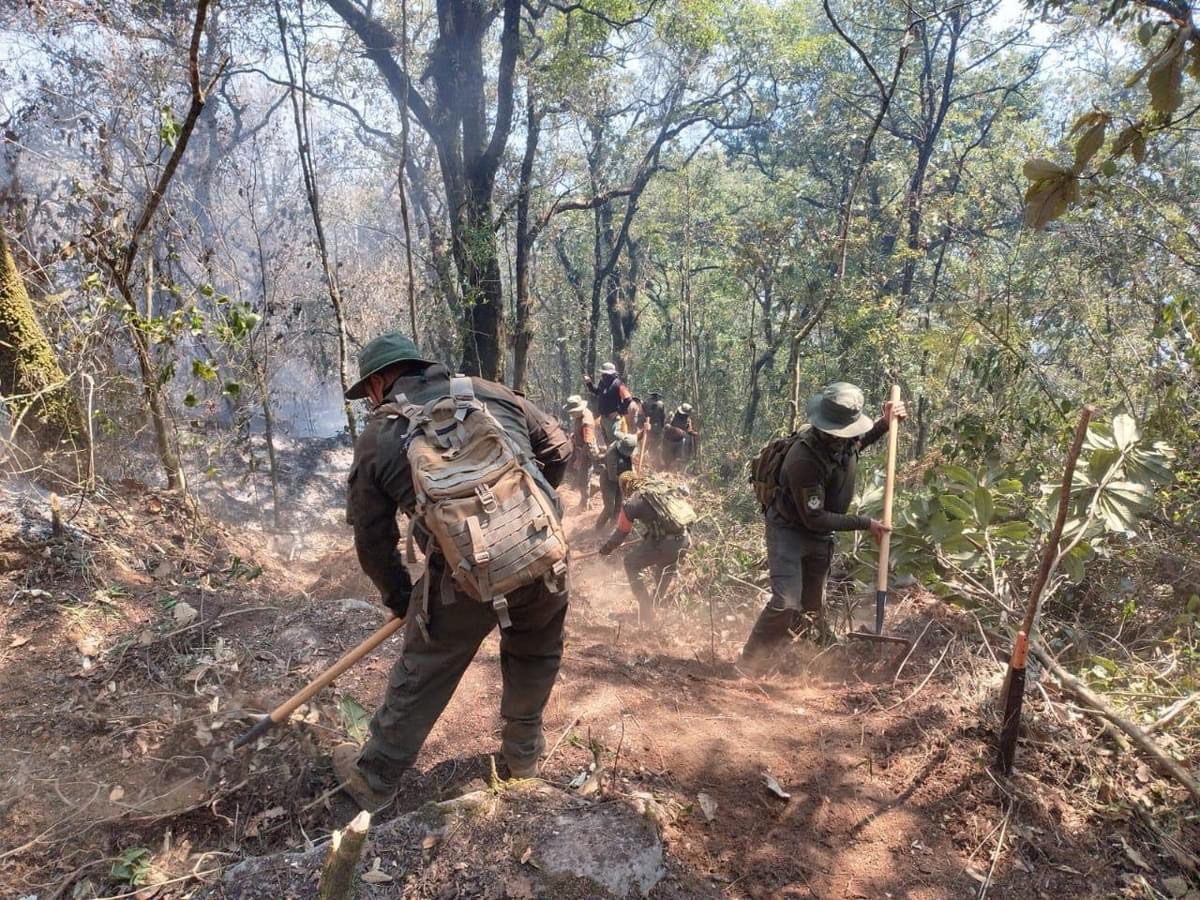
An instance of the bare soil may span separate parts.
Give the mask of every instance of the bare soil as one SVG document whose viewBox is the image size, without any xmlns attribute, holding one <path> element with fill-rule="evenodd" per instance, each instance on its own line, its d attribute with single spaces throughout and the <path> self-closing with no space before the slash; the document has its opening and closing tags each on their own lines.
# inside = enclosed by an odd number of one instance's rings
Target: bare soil
<svg viewBox="0 0 1200 900">
<path fill-rule="evenodd" d="M 1180 815 L 1180 795 L 1111 743 L 1080 746 L 1066 724 L 1032 706 L 1017 777 L 1007 783 L 991 772 L 995 686 L 1001 667 L 970 615 L 913 590 L 893 607 L 892 629 L 918 642 L 901 666 L 895 649 L 849 642 L 824 653 L 797 643 L 765 677 L 751 677 L 737 668 L 737 654 L 761 601 L 749 583 L 711 603 L 689 580 L 652 626 L 641 625 L 618 558 L 585 557 L 603 538 L 576 514 L 568 522 L 576 559 L 566 657 L 547 715 L 546 781 L 566 788 L 598 758 L 608 774 L 606 790 L 655 797 L 672 876 L 655 894 L 680 897 L 680 884 L 702 882 L 730 897 L 969 897 L 988 881 L 993 895 L 1006 897 L 1179 896 L 1196 887 L 1200 823 Z M 229 741 L 384 621 L 343 530 L 306 534 L 307 555 L 273 549 L 257 534 L 197 522 L 174 499 L 131 485 L 75 507 L 68 497 L 65 534 L 50 535 L 44 498 L 32 488 L 10 488 L 0 501 L 0 896 L 48 897 L 191 896 L 241 858 L 312 846 L 356 811 L 334 788 L 327 753 L 336 742 L 360 733 L 400 646 L 396 637 L 251 751 L 230 752 Z M 402 789 L 395 813 L 480 787 L 498 745 L 499 656 L 494 635 L 484 645 Z M 768 789 L 768 774 L 789 798 Z"/>
</svg>

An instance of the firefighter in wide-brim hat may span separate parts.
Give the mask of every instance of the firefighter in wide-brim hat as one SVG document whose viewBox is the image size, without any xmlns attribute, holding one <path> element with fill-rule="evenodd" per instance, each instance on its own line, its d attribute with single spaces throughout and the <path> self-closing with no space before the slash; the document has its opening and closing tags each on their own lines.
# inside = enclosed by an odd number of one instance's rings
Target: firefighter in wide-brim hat
<svg viewBox="0 0 1200 900">
<path fill-rule="evenodd" d="M 885 403 L 882 416 L 877 420 L 863 414 L 864 396 L 859 387 L 843 382 L 830 384 L 807 402 L 807 424 L 797 433 L 780 466 L 774 498 L 764 512 L 771 597 L 754 626 L 741 655 L 744 662 L 757 665 L 795 631 L 825 644 L 833 639 L 824 617 L 824 597 L 837 531 L 869 530 L 877 541 L 887 531 L 881 522 L 867 517 L 846 514 L 854 494 L 858 453 L 878 441 L 888 430 L 891 415 L 903 420 L 907 415 L 903 402 Z"/>
<path fill-rule="evenodd" d="M 359 355 L 360 378 L 345 392 L 347 399 L 366 398 L 373 412 L 357 439 L 348 483 L 347 510 L 359 563 L 381 592 L 383 602 L 395 615 L 407 617 L 403 649 L 389 676 L 383 703 L 373 716 L 366 745 L 343 744 L 333 750 L 333 768 L 344 790 L 364 809 L 375 811 L 391 803 L 403 773 L 413 762 L 483 640 L 500 624 L 502 755 L 512 776 L 534 776 L 544 747 L 541 716 L 559 671 L 568 598 L 565 566 L 561 577 L 549 577 L 516 589 L 506 599 L 508 626 L 493 606 L 470 598 L 453 578 L 439 544 L 421 524 L 409 455 L 409 421 L 403 412 L 450 395 L 453 380 L 445 366 L 426 360 L 407 336 L 391 332 L 368 342 Z M 557 421 L 500 383 L 468 378 L 470 395 L 501 427 L 523 459 L 530 460 L 535 487 L 551 496 L 562 478 L 571 454 L 571 443 Z M 403 561 L 397 514 L 407 514 L 427 562 L 416 590 Z"/>
</svg>

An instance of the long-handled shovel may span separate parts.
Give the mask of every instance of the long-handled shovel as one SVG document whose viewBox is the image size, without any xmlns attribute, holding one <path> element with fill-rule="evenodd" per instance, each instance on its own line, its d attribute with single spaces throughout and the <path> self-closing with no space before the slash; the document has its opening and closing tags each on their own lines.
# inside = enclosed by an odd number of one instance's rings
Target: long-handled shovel
<svg viewBox="0 0 1200 900">
<path fill-rule="evenodd" d="M 337 662 L 258 722 L 234 742 L 233 748 L 237 749 L 248 744 L 264 734 L 273 726 L 287 720 L 292 712 L 331 683 L 338 677 L 353 666 L 403 626 L 405 618 L 393 618 L 340 658 Z"/>
<path fill-rule="evenodd" d="M 861 630 L 852 631 L 846 637 L 873 642 L 909 645 L 910 641 L 904 638 L 883 635 L 883 627 L 887 602 L 889 558 L 895 473 L 897 453 L 899 421 L 892 415 L 889 425 L 882 521 L 887 530 L 880 542 L 875 604 L 875 633 Z M 900 399 L 900 385 L 892 385 L 890 397 L 892 410 Z"/>
</svg>

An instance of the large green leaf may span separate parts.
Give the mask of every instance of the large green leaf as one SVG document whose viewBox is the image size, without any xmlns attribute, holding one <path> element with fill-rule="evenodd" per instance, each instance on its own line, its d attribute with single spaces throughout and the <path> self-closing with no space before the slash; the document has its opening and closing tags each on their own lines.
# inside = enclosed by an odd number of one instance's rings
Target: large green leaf
<svg viewBox="0 0 1200 900">
<path fill-rule="evenodd" d="M 1113 437 L 1118 449 L 1124 451 L 1128 449 L 1139 440 L 1140 434 L 1135 420 L 1127 414 L 1120 414 L 1113 418 L 1112 429 Z"/>
<path fill-rule="evenodd" d="M 1139 512 L 1146 506 L 1151 494 L 1145 486 L 1134 482 L 1110 482 L 1101 492 L 1097 500 L 1097 512 L 1108 529 L 1121 532 L 1131 532 L 1135 530 Z"/>
<path fill-rule="evenodd" d="M 1014 521 L 999 525 L 992 529 L 990 533 L 993 538 L 1013 542 L 1022 542 L 1028 540 L 1033 530 L 1031 524 L 1021 521 Z"/>
<path fill-rule="evenodd" d="M 940 467 L 939 472 L 950 480 L 967 487 L 974 489 L 978 483 L 976 478 L 965 468 L 957 465 L 949 464 Z"/>
<path fill-rule="evenodd" d="M 1135 448 L 1127 455 L 1125 474 L 1128 480 L 1147 485 L 1170 483 L 1174 477 L 1170 464 L 1177 457 L 1172 448 L 1161 442 L 1157 442 L 1152 449 Z"/>
<path fill-rule="evenodd" d="M 950 494 L 942 494 L 937 498 L 945 511 L 960 520 L 972 520 L 974 517 L 974 511 L 972 505 L 962 498 L 956 495 Z"/>
<path fill-rule="evenodd" d="M 990 523 L 992 519 L 994 511 L 994 507 L 991 494 L 986 487 L 979 486 L 974 493 L 974 508 L 976 519 L 981 527 L 986 528 Z"/>
</svg>

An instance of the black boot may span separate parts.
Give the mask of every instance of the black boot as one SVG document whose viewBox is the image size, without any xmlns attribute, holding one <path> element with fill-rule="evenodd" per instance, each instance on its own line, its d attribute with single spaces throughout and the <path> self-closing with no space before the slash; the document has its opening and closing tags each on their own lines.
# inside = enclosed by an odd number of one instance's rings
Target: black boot
<svg viewBox="0 0 1200 900">
<path fill-rule="evenodd" d="M 776 607 L 773 600 L 763 610 L 755 624 L 741 654 L 741 660 L 744 666 L 757 670 L 762 669 L 773 652 L 782 644 L 790 640 L 792 629 L 795 623 L 796 611 L 785 607 Z"/>
</svg>

